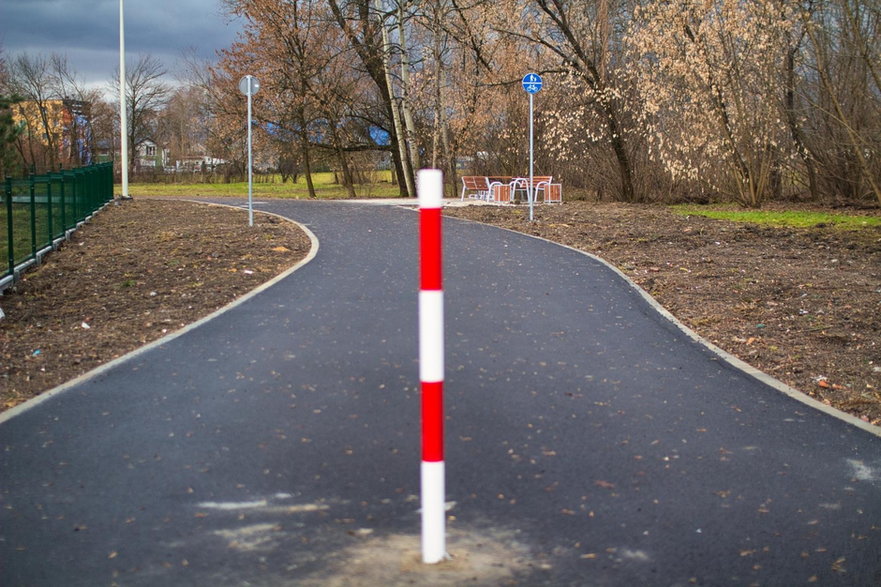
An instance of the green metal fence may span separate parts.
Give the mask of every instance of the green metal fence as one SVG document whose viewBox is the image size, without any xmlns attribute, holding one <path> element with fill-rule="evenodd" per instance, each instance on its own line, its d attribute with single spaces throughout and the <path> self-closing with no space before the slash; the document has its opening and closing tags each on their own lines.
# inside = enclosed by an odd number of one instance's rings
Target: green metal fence
<svg viewBox="0 0 881 587">
<path fill-rule="evenodd" d="M 34 262 L 68 236 L 70 232 L 113 198 L 113 163 L 109 162 L 81 168 L 31 176 L 25 179 L 6 178 L 3 193 L 3 205 L 0 211 L 0 263 L 6 264 L 6 270 L 0 276 L 0 289 L 11 281 L 15 274 Z"/>
</svg>

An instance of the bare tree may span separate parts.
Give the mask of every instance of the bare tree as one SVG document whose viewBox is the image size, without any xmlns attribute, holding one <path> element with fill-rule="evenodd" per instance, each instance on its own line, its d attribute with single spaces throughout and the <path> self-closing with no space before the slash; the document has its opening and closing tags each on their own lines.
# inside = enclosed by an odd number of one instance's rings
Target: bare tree
<svg viewBox="0 0 881 587">
<path fill-rule="evenodd" d="M 808 146 L 820 169 L 820 182 L 831 195 L 853 201 L 860 201 L 870 197 L 881 203 L 881 90 L 879 83 L 881 76 L 881 4 L 876 0 L 833 0 L 819 4 L 806 28 L 808 42 L 807 69 L 802 94 L 809 108 L 809 128 Z"/>
<path fill-rule="evenodd" d="M 95 146 L 93 130 L 91 126 L 92 106 L 102 99 L 98 90 L 88 90 L 83 82 L 72 68 L 66 56 L 53 53 L 50 57 L 50 78 L 55 96 L 61 99 L 67 112 L 68 126 L 65 130 L 65 139 L 62 151 L 68 164 L 73 165 L 83 165 L 91 162 L 91 154 Z"/>
<path fill-rule="evenodd" d="M 22 98 L 23 103 L 17 106 L 18 117 L 25 122 L 26 132 L 22 134 L 23 141 L 19 141 L 19 149 L 24 159 L 32 165 L 41 164 L 53 169 L 57 164 L 59 135 L 54 115 L 50 112 L 51 102 L 56 98 L 54 85 L 50 72 L 50 62 L 46 57 L 20 54 L 12 61 L 10 69 L 10 84 L 14 92 Z M 44 141 L 45 149 L 41 149 L 40 140 Z"/>
<path fill-rule="evenodd" d="M 145 142 L 155 137 L 157 130 L 156 126 L 158 113 L 165 107 L 170 93 L 170 86 L 163 81 L 167 71 L 158 59 L 150 55 L 141 55 L 133 68 L 126 68 L 126 97 L 129 127 L 126 133 L 126 138 L 129 142 L 130 164 L 134 163 L 137 149 Z M 118 94 L 119 80 L 119 73 L 117 70 L 114 85 Z"/>
<path fill-rule="evenodd" d="M 195 86 L 183 86 L 172 91 L 168 100 L 158 117 L 157 125 L 158 135 L 169 150 L 172 158 L 179 159 L 196 154 L 204 148 L 207 137 L 207 123 L 205 119 L 203 105 L 206 98 L 204 91 L 200 88 Z"/>
<path fill-rule="evenodd" d="M 244 170 L 244 159 L 246 155 L 245 141 L 239 139 L 242 135 L 240 126 L 244 116 L 244 110 L 241 106 L 240 94 L 235 85 L 237 81 L 210 62 L 199 58 L 192 51 L 183 55 L 184 65 L 181 82 L 198 97 L 197 104 L 198 108 L 197 115 L 199 130 L 193 132 L 199 137 L 201 150 L 215 158 L 226 161 L 222 168 L 226 178 L 231 179 L 234 174 Z"/>
</svg>

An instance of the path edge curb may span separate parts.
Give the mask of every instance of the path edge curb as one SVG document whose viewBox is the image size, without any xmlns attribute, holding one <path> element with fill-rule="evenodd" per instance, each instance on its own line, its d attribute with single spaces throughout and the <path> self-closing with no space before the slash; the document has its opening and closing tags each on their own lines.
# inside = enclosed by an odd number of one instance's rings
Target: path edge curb
<svg viewBox="0 0 881 587">
<path fill-rule="evenodd" d="M 0 414 L 0 425 L 30 410 L 75 386 L 98 376 L 124 362 L 132 359 L 157 347 L 168 343 L 242 304 L 289 276 L 313 260 L 317 255 L 319 248 L 318 238 L 310 229 L 301 223 L 280 214 L 264 211 L 255 211 L 258 213 L 276 217 L 295 225 L 303 231 L 310 240 L 310 250 L 305 257 L 288 269 L 271 279 L 205 316 L 179 329 L 116 358 L 9 409 Z M 241 210 L 241 206 L 194 200 L 183 200 L 203 205 L 218 206 Z"/>
</svg>

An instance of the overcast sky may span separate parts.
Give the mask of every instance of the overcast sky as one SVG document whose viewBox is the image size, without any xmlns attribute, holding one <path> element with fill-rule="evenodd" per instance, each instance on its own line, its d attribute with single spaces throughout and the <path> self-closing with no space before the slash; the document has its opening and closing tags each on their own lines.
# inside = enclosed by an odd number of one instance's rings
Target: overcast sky
<svg viewBox="0 0 881 587">
<path fill-rule="evenodd" d="M 119 59 L 119 0 L 0 0 L 0 43 L 7 60 L 22 52 L 32 55 L 57 53 L 66 55 L 72 68 L 89 87 L 103 87 L 109 83 L 118 67 Z M 149 54 L 159 59 L 170 73 L 177 67 L 183 53 L 192 48 L 200 58 L 214 60 L 217 50 L 229 47 L 240 29 L 240 24 L 224 14 L 220 0 L 125 0 L 125 41 L 128 66 L 134 63 L 140 54 Z"/>
</svg>

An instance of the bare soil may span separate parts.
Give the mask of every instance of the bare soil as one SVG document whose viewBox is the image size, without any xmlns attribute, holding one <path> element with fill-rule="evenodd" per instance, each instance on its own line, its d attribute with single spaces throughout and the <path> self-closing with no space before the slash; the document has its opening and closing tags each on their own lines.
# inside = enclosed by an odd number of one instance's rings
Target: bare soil
<svg viewBox="0 0 881 587">
<path fill-rule="evenodd" d="M 876 425 L 881 424 L 881 227 L 848 231 L 825 225 L 802 229 L 780 228 L 678 215 L 663 206 L 573 202 L 562 205 L 535 206 L 534 222 L 529 224 L 527 207 L 472 206 L 446 209 L 447 215 L 479 221 L 535 235 L 597 255 L 618 267 L 681 321 L 709 341 L 755 367 L 814 398 Z M 878 216 L 875 210 L 843 211 Z"/>
<path fill-rule="evenodd" d="M 844 231 L 827 225 L 803 229 L 775 228 L 675 215 L 667 207 L 569 202 L 563 205 L 535 207 L 535 222 L 528 224 L 526 207 L 472 206 L 446 209 L 446 214 L 493 224 L 539 236 L 598 255 L 621 269 L 683 322 L 716 345 L 820 401 L 881 426 L 881 228 Z M 7 319 L 0 321 L 0 409 L 11 407 L 211 313 L 287 269 L 308 254 L 309 240 L 295 225 L 272 216 L 257 214 L 255 229 L 248 229 L 246 211 L 179 201 L 138 199 L 106 208 L 38 268 L 0 298 Z"/>
</svg>

